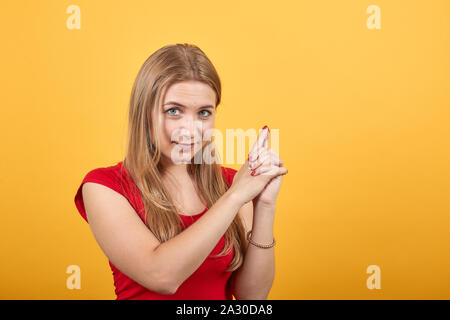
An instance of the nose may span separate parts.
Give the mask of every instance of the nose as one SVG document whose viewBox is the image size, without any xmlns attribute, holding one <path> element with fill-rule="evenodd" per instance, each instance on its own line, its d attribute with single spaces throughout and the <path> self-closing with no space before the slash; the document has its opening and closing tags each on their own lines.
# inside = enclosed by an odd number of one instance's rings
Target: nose
<svg viewBox="0 0 450 320">
<path fill-rule="evenodd" d="M 201 134 L 202 130 L 202 121 L 196 120 L 191 117 L 185 117 L 180 123 L 180 127 L 177 128 L 173 134 L 175 135 L 175 141 L 182 143 L 192 143 L 200 141 L 202 138 Z"/>
</svg>

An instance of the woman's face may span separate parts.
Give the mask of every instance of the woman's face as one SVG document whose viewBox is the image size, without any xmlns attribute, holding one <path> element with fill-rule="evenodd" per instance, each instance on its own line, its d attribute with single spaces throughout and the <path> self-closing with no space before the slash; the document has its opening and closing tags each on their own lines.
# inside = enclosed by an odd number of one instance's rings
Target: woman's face
<svg viewBox="0 0 450 320">
<path fill-rule="evenodd" d="M 215 107 L 216 95 L 214 90 L 206 84 L 198 81 L 192 80 L 177 82 L 169 86 L 163 94 L 163 102 L 160 108 L 159 124 L 161 129 L 160 136 L 160 144 L 163 160 L 171 159 L 174 164 L 190 162 L 195 153 L 199 151 L 210 138 L 212 130 L 214 129 L 216 106 Z"/>
</svg>

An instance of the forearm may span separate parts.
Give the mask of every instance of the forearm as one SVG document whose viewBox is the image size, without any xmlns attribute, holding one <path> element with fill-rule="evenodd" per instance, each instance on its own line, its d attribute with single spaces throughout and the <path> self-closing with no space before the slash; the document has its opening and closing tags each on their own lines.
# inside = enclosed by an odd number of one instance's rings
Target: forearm
<svg viewBox="0 0 450 320">
<path fill-rule="evenodd" d="M 176 288 L 184 282 L 204 261 L 215 247 L 234 219 L 241 205 L 231 191 L 227 191 L 215 204 L 194 223 L 184 230 L 179 234 L 158 246 L 155 250 L 153 257 L 157 266 L 164 269 L 166 275 L 171 278 Z"/>
<path fill-rule="evenodd" d="M 243 264 L 236 273 L 233 285 L 234 285 L 233 291 L 236 299 L 241 300 L 266 299 L 273 283 L 275 271 L 275 266 L 274 247 L 270 248 L 259 248 L 249 243 Z M 254 242 L 262 244 L 271 244 L 273 240 L 273 227 L 275 207 L 265 207 L 262 206 L 254 208 L 254 215 L 251 238 Z"/>
</svg>

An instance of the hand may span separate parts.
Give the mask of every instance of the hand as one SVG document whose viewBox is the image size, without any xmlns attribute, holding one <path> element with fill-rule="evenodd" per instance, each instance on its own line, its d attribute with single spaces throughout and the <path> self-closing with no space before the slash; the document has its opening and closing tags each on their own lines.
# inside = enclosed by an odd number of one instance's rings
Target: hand
<svg viewBox="0 0 450 320">
<path fill-rule="evenodd" d="M 274 167 L 270 170 L 263 173 L 265 174 L 260 174 L 253 176 L 251 174 L 251 169 L 249 166 L 249 160 L 248 158 L 244 164 L 235 175 L 229 191 L 234 194 L 242 206 L 243 205 L 252 200 L 261 193 L 261 192 L 272 179 L 287 173 L 287 169 L 283 167 Z M 268 135 L 268 130 L 263 130 L 259 135 L 257 140 L 253 146 L 251 154 L 255 154 L 256 150 L 262 150 L 262 148 Z M 272 186 L 276 186 L 275 182 Z M 265 195 L 270 194 L 270 192 Z"/>
<path fill-rule="evenodd" d="M 268 128 L 264 131 L 268 132 L 264 137 L 263 145 L 256 145 L 257 148 L 251 151 L 249 155 L 250 163 L 250 167 L 252 170 L 254 176 L 270 174 L 273 171 L 278 172 L 280 167 L 283 167 L 283 162 L 273 150 L 268 148 L 268 143 L 270 134 L 270 130 Z M 253 203 L 254 207 L 262 205 L 267 206 L 274 207 L 276 203 L 276 199 L 280 189 L 283 175 L 288 173 L 287 168 L 285 173 L 272 178 L 259 194 L 253 199 Z"/>
</svg>

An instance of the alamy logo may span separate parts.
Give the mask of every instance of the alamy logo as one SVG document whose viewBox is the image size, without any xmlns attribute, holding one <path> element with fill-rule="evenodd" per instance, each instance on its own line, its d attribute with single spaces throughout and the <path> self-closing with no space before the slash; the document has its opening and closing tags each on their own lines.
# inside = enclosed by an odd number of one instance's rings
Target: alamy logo
<svg viewBox="0 0 450 320">
<path fill-rule="evenodd" d="M 366 24 L 368 29 L 373 30 L 373 29 L 377 29 L 377 30 L 381 29 L 381 11 L 379 6 L 375 5 L 370 5 L 366 10 L 367 15 L 368 14 L 372 14 L 368 17 Z"/>
<path fill-rule="evenodd" d="M 372 290 L 375 289 L 381 289 L 381 274 L 380 267 L 377 265 L 369 265 L 366 270 L 366 273 L 371 274 L 369 273 L 373 273 L 368 277 L 366 284 L 368 289 Z"/>
<path fill-rule="evenodd" d="M 216 154 L 225 151 L 225 164 L 234 164 L 236 156 L 238 165 L 243 163 L 247 160 L 246 145 L 248 139 L 250 147 L 257 141 L 258 137 L 262 130 L 249 129 L 245 131 L 241 128 L 235 129 L 226 129 L 225 135 L 219 130 L 215 128 L 206 130 L 203 133 L 202 127 L 203 125 L 201 121 L 195 121 L 193 133 L 186 129 L 174 130 L 171 135 L 171 141 L 177 143 L 171 152 L 171 159 L 175 164 L 184 163 L 191 163 L 193 158 L 193 163 L 198 164 L 204 163 L 209 164 L 216 163 L 223 164 L 222 157 Z M 270 149 L 277 154 L 279 153 L 279 129 L 272 128 L 270 131 Z M 262 152 L 262 149 L 257 149 L 256 152 Z M 210 142 L 205 144 L 204 148 L 203 142 Z"/>
<path fill-rule="evenodd" d="M 67 290 L 68 289 L 72 290 L 75 289 L 81 289 L 81 270 L 79 266 L 77 265 L 69 265 L 66 270 L 67 275 L 68 274 L 72 274 L 67 278 L 66 283 Z"/>
<path fill-rule="evenodd" d="M 72 14 L 67 18 L 66 23 L 66 27 L 70 30 L 76 29 L 80 29 L 81 27 L 81 11 L 79 6 L 75 5 L 69 5 L 66 10 L 66 14 Z"/>
</svg>

